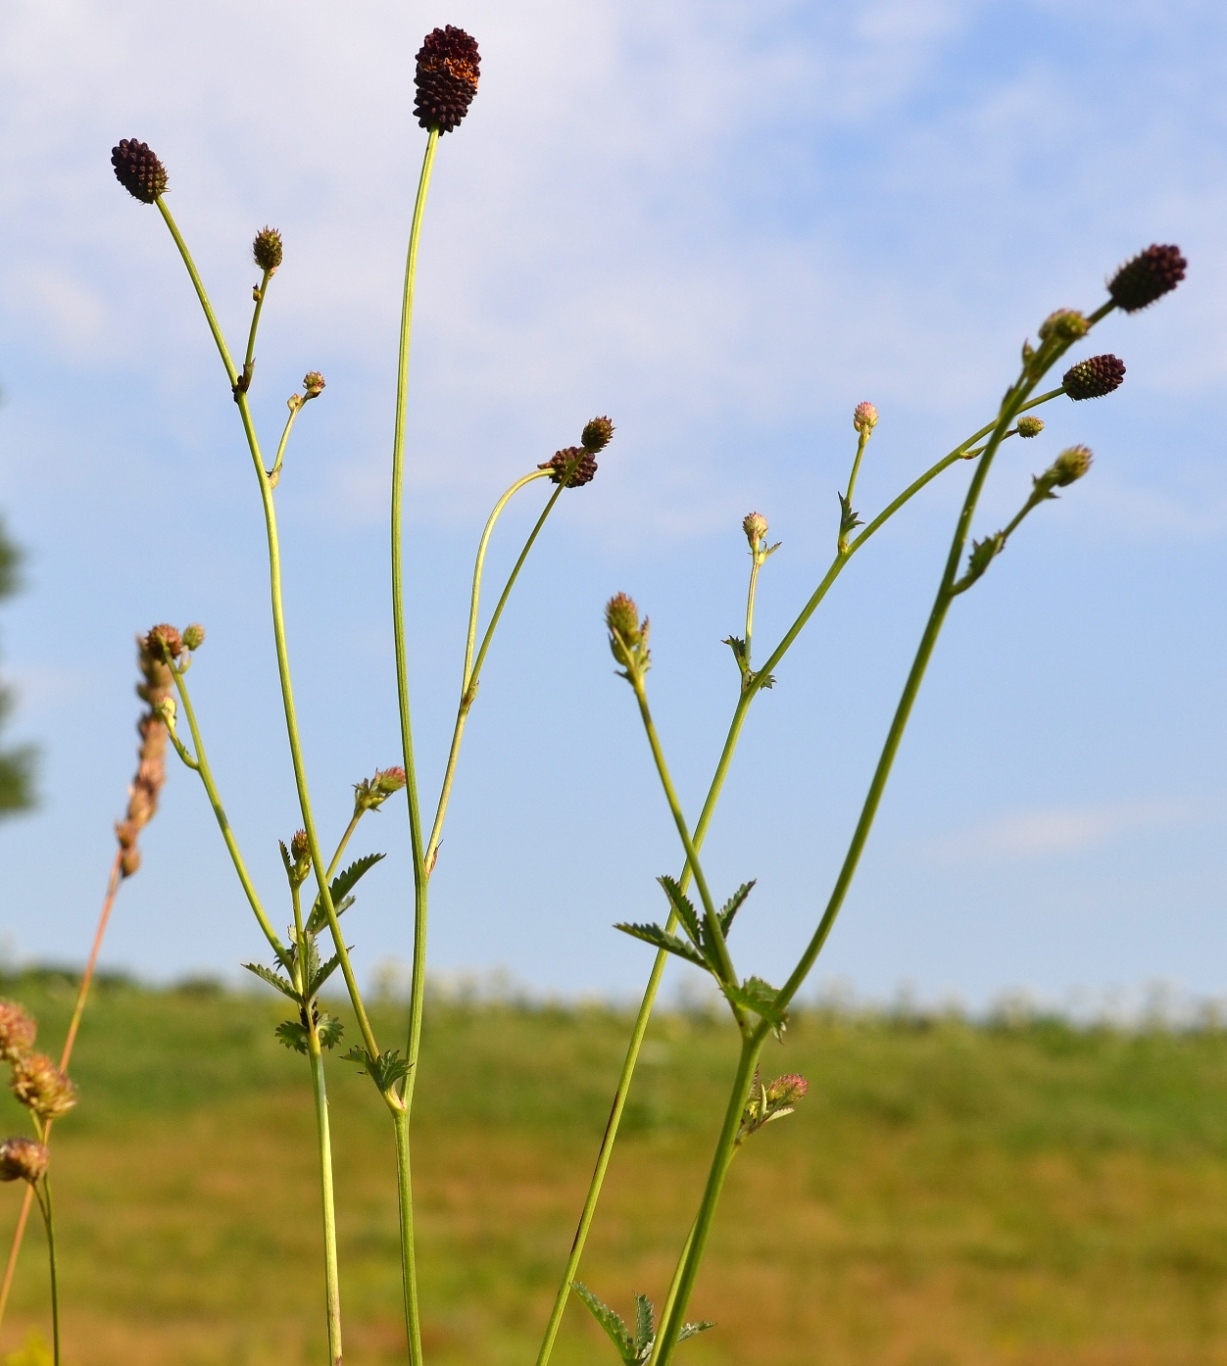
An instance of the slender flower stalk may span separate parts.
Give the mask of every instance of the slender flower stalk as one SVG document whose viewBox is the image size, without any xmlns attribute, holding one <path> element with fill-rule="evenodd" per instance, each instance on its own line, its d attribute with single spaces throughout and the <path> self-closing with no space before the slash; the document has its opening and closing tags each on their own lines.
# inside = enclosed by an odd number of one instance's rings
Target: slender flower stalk
<svg viewBox="0 0 1227 1366">
<path fill-rule="evenodd" d="M 61 1366 L 61 1336 L 57 1255 L 52 1194 L 49 1178 L 44 1174 L 40 1183 L 31 1183 L 30 1188 L 39 1204 L 45 1226 L 48 1248 L 51 1308 L 53 1335 L 53 1366 Z"/>
<path fill-rule="evenodd" d="M 420 1312 L 417 1283 L 408 1121 L 414 1094 L 425 1000 L 426 941 L 428 914 L 428 877 L 426 871 L 412 733 L 404 607 L 403 526 L 404 459 L 412 320 L 420 235 L 440 130 L 431 128 L 422 163 L 410 232 L 402 304 L 392 468 L 391 517 L 391 553 L 393 633 L 402 752 L 405 775 L 414 887 L 413 947 L 406 1060 L 408 1067 L 401 1092 L 399 1112 L 394 1114 L 395 1123 L 405 1319 L 411 1366 L 420 1366 L 422 1359 Z"/>
</svg>

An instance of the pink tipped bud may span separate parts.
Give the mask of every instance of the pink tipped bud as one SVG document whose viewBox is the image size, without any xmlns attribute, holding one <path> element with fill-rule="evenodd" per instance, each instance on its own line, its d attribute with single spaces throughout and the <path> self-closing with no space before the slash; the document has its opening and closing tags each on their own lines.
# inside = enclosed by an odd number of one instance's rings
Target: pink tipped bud
<svg viewBox="0 0 1227 1366">
<path fill-rule="evenodd" d="M 0 1059 L 13 1062 L 29 1053 L 36 1040 L 37 1026 L 35 1021 L 22 1006 L 14 1002 L 0 1001 Z"/>
<path fill-rule="evenodd" d="M 33 1184 L 43 1176 L 47 1169 L 49 1161 L 49 1151 L 43 1144 L 31 1139 L 19 1136 L 6 1139 L 0 1142 L 0 1181 L 8 1182 L 23 1179 Z"/>
<path fill-rule="evenodd" d="M 863 435 L 867 435 L 876 427 L 878 420 L 878 414 L 875 406 L 871 402 L 865 401 L 858 404 L 854 410 L 853 426 L 855 430 Z"/>
</svg>

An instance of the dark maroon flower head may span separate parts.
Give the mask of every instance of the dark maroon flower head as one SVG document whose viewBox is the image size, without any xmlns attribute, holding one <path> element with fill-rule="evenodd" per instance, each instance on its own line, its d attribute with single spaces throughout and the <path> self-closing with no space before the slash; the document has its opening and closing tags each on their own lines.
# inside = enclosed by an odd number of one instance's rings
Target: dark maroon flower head
<svg viewBox="0 0 1227 1366">
<path fill-rule="evenodd" d="M 1102 397 L 1118 388 L 1123 381 L 1126 371 L 1123 361 L 1111 353 L 1088 358 L 1072 366 L 1063 376 L 1063 385 L 1066 393 L 1073 400 L 1078 401 Z"/>
<path fill-rule="evenodd" d="M 582 446 L 573 446 L 559 451 L 548 461 L 540 463 L 538 468 L 551 471 L 550 478 L 556 484 L 561 483 L 567 470 L 572 469 L 566 483 L 566 488 L 575 488 L 591 482 L 597 472 L 598 466 L 593 454 Z"/>
<path fill-rule="evenodd" d="M 437 28 L 427 35 L 418 53 L 415 79 L 416 95 L 414 110 L 421 127 L 445 133 L 455 129 L 465 116 L 477 90 L 480 70 L 480 58 L 476 41 L 462 29 L 448 24 L 445 28 Z"/>
<path fill-rule="evenodd" d="M 1152 245 L 1121 267 L 1108 283 L 1108 291 L 1114 303 L 1125 312 L 1133 312 L 1144 308 L 1175 288 L 1185 276 L 1187 262 L 1176 245 Z"/>
<path fill-rule="evenodd" d="M 152 204 L 167 190 L 168 180 L 166 169 L 159 159 L 146 143 L 133 139 L 122 139 L 112 150 L 111 159 L 116 177 L 122 186 L 141 203 Z"/>
</svg>

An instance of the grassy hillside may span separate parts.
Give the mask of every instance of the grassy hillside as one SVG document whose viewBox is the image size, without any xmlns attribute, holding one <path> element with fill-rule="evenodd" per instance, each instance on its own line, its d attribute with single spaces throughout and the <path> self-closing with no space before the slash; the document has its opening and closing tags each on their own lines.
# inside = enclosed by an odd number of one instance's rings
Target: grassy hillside
<svg viewBox="0 0 1227 1366">
<path fill-rule="evenodd" d="M 1062 1362 L 1084 1366 L 1227 1363 L 1227 1033 L 1076 1030 L 1055 1021 L 981 1028 L 956 1020 L 853 1019 L 803 1014 L 769 1065 L 807 1074 L 812 1090 L 799 1113 L 759 1134 L 737 1160 L 694 1310 L 720 1326 L 684 1349 L 693 1366 L 927 1366 Z M 277 1002 L 204 990 L 155 993 L 118 983 L 99 991 L 82 1030 L 75 1069 L 82 1104 L 56 1131 L 55 1174 L 70 1366 L 286 1366 L 324 1362 L 317 1194 L 305 1063 L 272 1039 Z M 627 1023 L 611 1010 L 435 1006 L 428 1020 L 415 1156 L 428 1357 L 440 1366 L 531 1364 L 607 1110 Z M 670 1015 L 654 1028 L 583 1276 L 605 1298 L 626 1310 L 635 1289 L 661 1295 L 694 1204 L 735 1050 L 728 1028 L 710 1019 Z M 403 1361 L 390 1126 L 368 1081 L 338 1062 L 331 1068 L 347 1357 L 355 1366 Z M 46 1272 L 41 1231 L 31 1228 L 0 1351 L 46 1323 Z M 61 1040 L 72 992 L 65 982 L 25 978 L 1 989 L 36 1011 L 48 1046 Z M 615 1365 L 605 1341 L 573 1303 L 554 1360 L 561 1366 Z M 22 1192 L 0 1187 L 0 1234 L 5 1244 Z M 400 1033 L 400 1010 L 390 1006 L 376 1023 L 382 1037 Z M 20 1132 L 24 1116 L 4 1096 L 3 1131 Z"/>
</svg>

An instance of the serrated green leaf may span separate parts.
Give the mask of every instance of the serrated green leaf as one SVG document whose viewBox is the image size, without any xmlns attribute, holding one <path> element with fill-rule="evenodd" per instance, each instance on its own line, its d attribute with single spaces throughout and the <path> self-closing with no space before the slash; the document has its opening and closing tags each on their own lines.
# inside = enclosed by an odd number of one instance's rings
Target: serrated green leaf
<svg viewBox="0 0 1227 1366">
<path fill-rule="evenodd" d="M 321 1046 L 326 1049 L 333 1049 L 343 1036 L 344 1026 L 340 1020 L 325 1013 L 321 1013 L 317 1028 L 317 1033 Z"/>
<path fill-rule="evenodd" d="M 748 669 L 748 663 L 746 647 L 746 642 L 742 639 L 731 635 L 722 642 L 730 647 L 740 671 L 744 675 Z"/>
<path fill-rule="evenodd" d="M 286 1020 L 278 1024 L 275 1029 L 275 1035 L 284 1046 L 304 1054 L 308 1053 L 308 1034 L 304 1026 L 298 1020 Z"/>
<path fill-rule="evenodd" d="M 343 908 L 342 904 L 348 894 L 366 872 L 384 858 L 385 854 L 369 854 L 357 860 L 333 879 L 330 885 L 331 899 L 338 916 L 353 903 L 351 899 Z M 326 926 L 327 918 L 318 892 L 305 928 L 311 934 L 317 934 Z"/>
<path fill-rule="evenodd" d="M 244 963 L 242 966 L 296 1002 L 301 1004 L 301 998 L 292 983 L 275 971 L 257 963 Z"/>
<path fill-rule="evenodd" d="M 411 1069 L 411 1063 L 399 1056 L 399 1050 L 387 1050 L 374 1059 L 364 1047 L 354 1046 L 341 1058 L 344 1060 L 363 1064 L 361 1070 L 371 1077 L 380 1091 L 385 1092 L 398 1081 L 406 1077 Z"/>
<path fill-rule="evenodd" d="M 684 1323 L 678 1335 L 678 1341 L 681 1342 L 702 1332 L 710 1330 L 716 1326 L 715 1321 L 704 1321 Z"/>
<path fill-rule="evenodd" d="M 717 917 L 722 933 L 727 937 L 731 925 L 735 916 L 753 888 L 756 884 L 756 880 L 751 880 L 740 887 L 719 911 Z"/>
<path fill-rule="evenodd" d="M 618 1313 L 599 1299 L 586 1285 L 577 1280 L 572 1282 L 573 1288 L 612 1342 L 625 1366 L 636 1366 L 638 1354 L 626 1323 Z"/>
<path fill-rule="evenodd" d="M 654 1343 L 655 1332 L 653 1303 L 644 1295 L 635 1293 L 635 1318 L 634 1349 L 637 1362 L 646 1359 Z"/>
<path fill-rule="evenodd" d="M 787 1022 L 787 1013 L 774 1003 L 778 991 L 763 979 L 753 976 L 744 980 L 740 986 L 724 984 L 723 990 L 729 1000 L 752 1011 L 774 1027 L 777 1032 L 782 1031 Z"/>
<path fill-rule="evenodd" d="M 672 908 L 694 946 L 702 952 L 703 944 L 703 936 L 698 914 L 692 902 L 685 896 L 676 880 L 669 876 L 663 876 L 657 879 L 664 890 Z"/>
<path fill-rule="evenodd" d="M 711 970 L 702 955 L 686 941 L 666 932 L 661 926 L 624 923 L 617 923 L 614 928 L 650 944 L 659 949 L 664 949 L 706 970 Z"/>
</svg>

